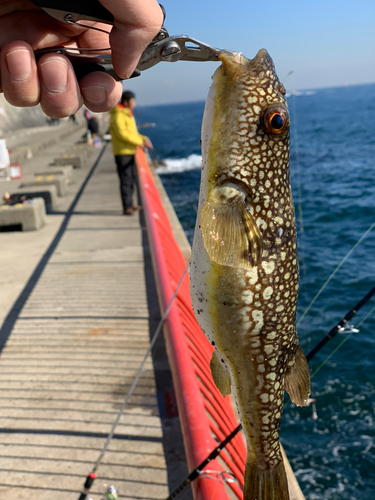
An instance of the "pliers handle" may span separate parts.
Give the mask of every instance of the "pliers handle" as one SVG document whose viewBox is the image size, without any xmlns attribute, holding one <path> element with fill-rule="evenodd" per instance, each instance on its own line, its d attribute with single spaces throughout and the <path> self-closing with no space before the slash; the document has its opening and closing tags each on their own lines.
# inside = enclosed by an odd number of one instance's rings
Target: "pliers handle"
<svg viewBox="0 0 375 500">
<path fill-rule="evenodd" d="M 181 60 L 190 61 L 217 61 L 220 53 L 234 54 L 234 52 L 217 49 L 185 35 L 170 36 L 163 24 L 159 32 L 142 54 L 136 69 L 131 77 L 139 76 L 140 72 L 150 68 L 163 61 L 172 62 Z M 83 20 L 101 22 L 106 24 L 113 25 L 114 19 L 111 13 L 96 0 L 32 0 L 33 3 L 61 22 L 71 24 L 75 24 Z M 103 71 L 120 80 L 114 71 L 110 54 L 91 55 L 88 49 L 65 47 L 51 47 L 35 51 L 37 59 L 47 53 L 60 53 L 66 56 L 72 63 L 78 79 L 94 71 Z M 165 20 L 165 10 L 162 8 Z"/>
<path fill-rule="evenodd" d="M 61 22 L 69 23 L 70 22 L 77 22 L 81 20 L 89 20 L 113 25 L 114 19 L 112 14 L 97 0 L 32 0 L 32 3 L 41 8 Z"/>
</svg>

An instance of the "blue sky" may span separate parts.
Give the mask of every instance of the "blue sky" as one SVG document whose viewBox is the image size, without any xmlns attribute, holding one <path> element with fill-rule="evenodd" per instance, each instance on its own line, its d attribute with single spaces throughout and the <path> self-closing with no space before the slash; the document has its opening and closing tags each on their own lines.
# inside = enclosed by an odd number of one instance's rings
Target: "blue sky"
<svg viewBox="0 0 375 500">
<path fill-rule="evenodd" d="M 307 89 L 375 82 L 375 0 L 262 0 L 228 0 L 224 1 L 204 0 L 160 0 L 167 12 L 166 25 L 170 35 L 184 34 L 216 47 L 243 52 L 246 57 L 252 58 L 260 48 L 266 48 L 274 61 L 278 75 L 288 90 Z M 126 82 L 125 87 L 136 92 L 138 104 L 156 104 L 204 100 L 217 63 L 192 63 L 180 61 L 176 63 L 162 63 L 142 73 L 139 78 Z"/>
</svg>

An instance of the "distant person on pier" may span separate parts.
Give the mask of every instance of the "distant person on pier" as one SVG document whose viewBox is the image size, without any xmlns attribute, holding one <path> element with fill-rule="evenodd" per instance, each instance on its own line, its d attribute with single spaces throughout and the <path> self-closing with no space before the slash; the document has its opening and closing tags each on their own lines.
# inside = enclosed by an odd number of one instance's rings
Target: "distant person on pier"
<svg viewBox="0 0 375 500">
<path fill-rule="evenodd" d="M 98 133 L 99 129 L 99 125 L 97 119 L 86 109 L 84 112 L 84 116 L 86 120 L 87 124 L 87 131 L 89 131 L 92 137 L 95 138 L 95 137 Z"/>
<path fill-rule="evenodd" d="M 133 198 L 134 186 L 136 183 L 136 174 L 135 155 L 137 147 L 153 149 L 152 143 L 148 137 L 139 134 L 133 114 L 133 110 L 136 104 L 135 99 L 135 94 L 130 91 L 125 91 L 122 95 L 121 102 L 114 107 L 110 112 L 110 130 L 113 153 L 114 154 L 120 181 L 120 190 L 124 215 L 131 215 L 142 207 L 133 204 Z"/>
</svg>

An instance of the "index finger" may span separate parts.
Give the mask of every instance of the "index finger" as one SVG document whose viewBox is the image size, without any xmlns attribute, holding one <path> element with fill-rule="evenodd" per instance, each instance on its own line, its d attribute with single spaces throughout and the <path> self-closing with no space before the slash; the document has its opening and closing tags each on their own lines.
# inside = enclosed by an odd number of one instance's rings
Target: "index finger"
<svg viewBox="0 0 375 500">
<path fill-rule="evenodd" d="M 141 55 L 147 46 L 159 31 L 163 22 L 163 13 L 158 3 L 154 0 L 101 0 L 102 5 L 112 13 L 115 19 L 113 28 L 110 35 L 110 42 L 112 50 L 112 63 L 117 74 L 122 78 L 129 78 L 135 69 Z"/>
</svg>

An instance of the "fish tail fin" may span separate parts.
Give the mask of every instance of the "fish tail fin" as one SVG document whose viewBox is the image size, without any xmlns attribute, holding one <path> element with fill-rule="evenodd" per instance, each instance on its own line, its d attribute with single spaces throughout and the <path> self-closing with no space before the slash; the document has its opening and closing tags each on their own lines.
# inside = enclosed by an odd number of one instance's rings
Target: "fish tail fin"
<svg viewBox="0 0 375 500">
<path fill-rule="evenodd" d="M 246 461 L 245 480 L 243 496 L 243 500 L 289 500 L 289 496 L 287 479 L 283 461 L 280 462 L 277 466 L 272 469 L 263 470 L 258 467 L 256 462 L 252 462 Z"/>
</svg>

